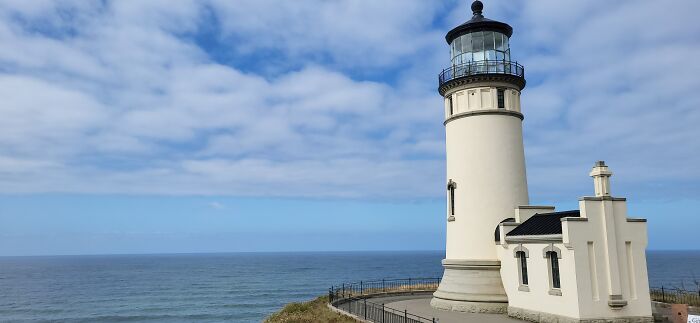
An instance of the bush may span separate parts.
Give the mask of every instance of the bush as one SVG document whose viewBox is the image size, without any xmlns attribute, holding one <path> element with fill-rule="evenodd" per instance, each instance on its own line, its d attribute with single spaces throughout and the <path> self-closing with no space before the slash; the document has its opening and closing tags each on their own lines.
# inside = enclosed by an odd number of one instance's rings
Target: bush
<svg viewBox="0 0 700 323">
<path fill-rule="evenodd" d="M 319 322 L 342 323 L 356 323 L 357 321 L 347 316 L 334 312 L 327 307 L 328 297 L 324 296 L 308 302 L 287 304 L 282 310 L 269 316 L 265 321 L 267 323 L 314 323 Z"/>
</svg>

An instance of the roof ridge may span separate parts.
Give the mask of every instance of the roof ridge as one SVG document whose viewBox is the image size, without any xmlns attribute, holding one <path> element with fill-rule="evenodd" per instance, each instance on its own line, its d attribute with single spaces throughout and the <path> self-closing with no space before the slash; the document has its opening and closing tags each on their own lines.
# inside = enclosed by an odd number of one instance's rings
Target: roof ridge
<svg viewBox="0 0 700 323">
<path fill-rule="evenodd" d="M 580 213 L 580 210 L 568 210 L 566 211 L 560 211 L 544 213 L 537 213 L 532 216 L 546 216 L 557 215 L 567 213 Z"/>
</svg>

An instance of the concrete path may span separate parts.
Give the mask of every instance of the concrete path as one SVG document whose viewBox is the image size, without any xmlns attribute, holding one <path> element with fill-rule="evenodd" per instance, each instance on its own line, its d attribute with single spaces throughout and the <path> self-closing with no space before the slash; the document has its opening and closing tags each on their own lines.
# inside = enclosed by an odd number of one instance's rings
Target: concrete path
<svg viewBox="0 0 700 323">
<path fill-rule="evenodd" d="M 376 299 L 369 299 L 375 302 L 379 301 L 389 307 L 400 310 L 407 309 L 409 313 L 429 318 L 438 318 L 440 323 L 521 323 L 525 321 L 514 319 L 502 314 L 490 314 L 468 313 L 457 312 L 434 309 L 430 305 L 431 295 L 425 295 L 418 298 L 406 299 L 386 298 L 382 300 Z"/>
</svg>

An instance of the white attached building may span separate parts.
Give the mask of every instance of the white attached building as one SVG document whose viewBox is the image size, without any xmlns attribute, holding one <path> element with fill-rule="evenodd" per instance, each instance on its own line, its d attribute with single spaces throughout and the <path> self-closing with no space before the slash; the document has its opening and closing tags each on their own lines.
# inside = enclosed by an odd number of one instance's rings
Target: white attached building
<svg viewBox="0 0 700 323">
<path fill-rule="evenodd" d="M 580 198 L 579 210 L 555 212 L 554 207 L 542 206 L 521 206 L 515 209 L 514 217 L 498 226 L 495 238 L 501 266 L 501 276 L 508 299 L 508 315 L 538 322 L 597 322 L 601 320 L 616 322 L 653 322 L 647 275 L 645 252 L 647 241 L 646 219 L 628 218 L 625 199 L 611 196 L 609 190 L 611 173 L 603 162 L 597 162 L 590 175 L 594 177 L 595 196 Z"/>
<path fill-rule="evenodd" d="M 505 313 L 537 322 L 652 322 L 645 254 L 647 239 L 645 219 L 627 218 L 626 199 L 611 197 L 610 192 L 610 172 L 603 162 L 597 162 L 591 173 L 595 184 L 595 196 L 580 198 L 580 210 L 556 212 L 554 207 L 530 206 L 526 177 L 522 129 L 524 110 L 520 104 L 521 92 L 526 85 L 523 66 L 511 60 L 510 39 L 514 30 L 508 24 L 488 19 L 482 15 L 483 5 L 479 0 L 472 4 L 473 18 L 447 33 L 446 40 L 450 47 L 451 65 L 439 74 L 439 92 L 444 98 L 447 175 L 446 181 L 447 225 L 446 257 L 443 261 L 444 276 L 430 304 L 436 308 L 459 311 Z"/>
</svg>

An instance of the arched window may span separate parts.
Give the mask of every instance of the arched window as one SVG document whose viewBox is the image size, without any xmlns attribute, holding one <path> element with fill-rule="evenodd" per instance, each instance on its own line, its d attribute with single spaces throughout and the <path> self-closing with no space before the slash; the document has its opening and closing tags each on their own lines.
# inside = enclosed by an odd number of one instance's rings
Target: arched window
<svg viewBox="0 0 700 323">
<path fill-rule="evenodd" d="M 448 221 L 454 221 L 455 219 L 454 214 L 455 216 L 455 190 L 457 186 L 456 182 L 452 181 L 452 179 L 451 178 L 448 182 L 447 186 L 448 194 L 448 212 L 449 214 Z"/>
<path fill-rule="evenodd" d="M 562 295 L 561 289 L 560 276 L 560 271 L 559 260 L 562 256 L 561 250 L 552 244 L 551 244 L 543 249 L 543 257 L 547 259 L 549 275 L 550 295 Z"/>
<path fill-rule="evenodd" d="M 559 259 L 557 251 L 548 251 L 547 254 L 548 264 L 549 262 L 550 279 L 551 289 L 561 289 L 560 281 L 560 277 L 559 264 L 558 259 Z"/>
<path fill-rule="evenodd" d="M 528 249 L 521 245 L 517 246 L 513 250 L 517 263 L 519 279 L 519 285 L 518 290 L 528 292 L 529 290 L 528 284 L 529 280 L 528 275 L 527 258 L 529 257 L 529 253 Z"/>
<path fill-rule="evenodd" d="M 517 259 L 518 257 L 519 265 L 519 272 L 520 284 L 523 285 L 528 285 L 528 280 L 527 261 L 527 257 L 525 252 L 523 251 L 517 251 L 516 254 Z"/>
</svg>

